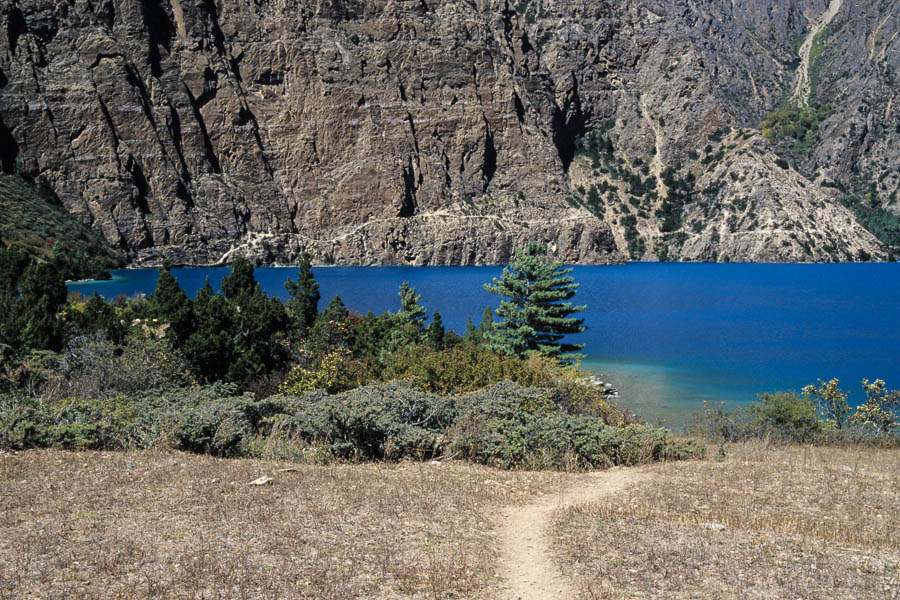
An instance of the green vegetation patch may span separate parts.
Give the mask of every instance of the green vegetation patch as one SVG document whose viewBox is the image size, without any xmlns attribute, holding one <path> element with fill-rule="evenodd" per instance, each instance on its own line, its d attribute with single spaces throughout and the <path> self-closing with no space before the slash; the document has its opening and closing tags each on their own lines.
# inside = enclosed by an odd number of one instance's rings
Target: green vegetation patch
<svg viewBox="0 0 900 600">
<path fill-rule="evenodd" d="M 820 123 L 833 112 L 829 105 L 817 108 L 807 107 L 793 107 L 781 108 L 769 113 L 760 126 L 763 135 L 775 145 L 776 152 L 783 157 L 790 158 L 795 160 L 806 157 L 818 140 L 818 134 Z"/>
<path fill-rule="evenodd" d="M 500 467 L 587 468 L 637 464 L 654 460 L 702 457 L 706 447 L 694 440 L 676 439 L 666 430 L 639 423 L 609 424 L 591 405 L 580 402 L 578 396 L 561 388 L 523 388 L 511 382 L 501 383 L 469 394 L 446 396 L 424 392 L 406 381 L 366 386 L 334 395 L 317 390 L 296 396 L 280 395 L 257 401 L 250 395 L 239 396 L 231 386 L 221 384 L 97 400 L 74 399 L 51 402 L 33 397 L 0 396 L 0 446 L 17 448 L 42 447 L 77 449 L 102 449 L 166 447 L 221 456 L 252 456 L 261 439 L 289 435 L 300 444 L 316 444 L 325 456 L 340 460 L 392 460 L 450 455 Z"/>
<path fill-rule="evenodd" d="M 677 231 L 682 227 L 682 218 L 684 206 L 693 202 L 696 196 L 695 185 L 696 179 L 693 173 L 688 171 L 686 175 L 681 176 L 669 166 L 662 174 L 662 180 L 668 191 L 667 196 L 660 208 L 656 211 L 656 215 L 662 219 L 659 231 L 666 233 Z"/>
<path fill-rule="evenodd" d="M 625 238 L 628 244 L 629 256 L 633 259 L 637 259 L 641 258 L 646 250 L 646 245 L 637 228 L 637 217 L 631 213 L 621 218 L 620 223 L 625 227 Z"/>
<path fill-rule="evenodd" d="M 22 247 L 28 255 L 43 261 L 59 261 L 66 279 L 108 278 L 107 269 L 123 266 L 125 257 L 99 235 L 66 211 L 49 186 L 42 179 L 35 183 L 16 175 L 0 174 L 0 239 L 5 246 L 16 245 Z"/>
<path fill-rule="evenodd" d="M 861 444 L 894 447 L 900 446 L 900 390 L 889 390 L 883 380 L 878 379 L 873 382 L 863 379 L 861 384 L 866 400 L 854 409 L 848 402 L 850 393 L 840 388 L 838 378 L 826 382 L 819 379 L 818 384 L 805 386 L 800 394 L 793 392 L 762 393 L 757 401 L 731 411 L 725 410 L 722 406 L 706 408 L 689 429 L 690 433 L 720 442 L 731 442 L 755 439 L 764 439 L 778 442 L 822 445 L 843 444 Z"/>
<path fill-rule="evenodd" d="M 810 51 L 808 67 L 808 76 L 811 94 L 815 96 L 818 85 L 821 83 L 824 71 L 830 67 L 831 61 L 825 57 L 825 38 L 827 27 L 817 33 L 813 39 Z"/>
<path fill-rule="evenodd" d="M 891 250 L 895 254 L 900 252 L 900 216 L 895 215 L 881 207 L 868 207 L 857 195 L 847 195 L 842 200 L 842 204 L 853 212 L 858 222 Z"/>
</svg>

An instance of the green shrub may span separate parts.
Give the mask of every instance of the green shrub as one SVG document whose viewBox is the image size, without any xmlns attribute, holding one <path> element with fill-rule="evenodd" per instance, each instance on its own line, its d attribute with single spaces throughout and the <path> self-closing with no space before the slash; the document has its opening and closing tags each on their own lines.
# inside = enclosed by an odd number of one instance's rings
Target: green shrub
<svg viewBox="0 0 900 600">
<path fill-rule="evenodd" d="M 114 449 L 166 447 L 221 456 L 260 455 L 261 440 L 288 439 L 299 448 L 315 447 L 317 459 L 368 460 L 426 459 L 435 456 L 454 456 L 508 468 L 585 468 L 702 456 L 705 449 L 698 441 L 674 439 L 668 431 L 638 423 L 619 412 L 612 411 L 575 382 L 543 388 L 521 386 L 507 381 L 464 395 L 448 396 L 425 392 L 406 381 L 372 385 L 332 395 L 318 389 L 298 396 L 274 396 L 258 402 L 251 395 L 234 396 L 234 386 L 216 385 L 151 392 L 130 398 L 44 400 L 40 398 L 6 395 L 0 397 L 0 448 L 53 447 L 71 449 Z M 288 453 L 282 444 L 280 455 L 303 456 L 302 452 Z"/>
<path fill-rule="evenodd" d="M 558 361 L 539 356 L 520 358 L 501 353 L 484 344 L 464 343 L 445 350 L 437 351 L 425 345 L 413 345 L 402 347 L 387 357 L 382 376 L 385 380 L 411 379 L 415 385 L 428 392 L 445 393 L 456 393 L 473 391 L 506 380 L 513 381 L 523 386 L 541 386 L 549 384 L 561 375 L 565 368 L 560 366 Z"/>
<path fill-rule="evenodd" d="M 122 449 L 132 447 L 131 441 L 138 422 L 139 411 L 134 401 L 122 398 L 91 400 L 68 399 L 60 401 L 47 400 L 26 396 L 6 395 L 0 398 L 0 447 L 16 448 L 47 447 L 66 449 Z"/>
<path fill-rule="evenodd" d="M 251 403 L 248 399 L 235 401 L 223 401 L 195 406 L 185 407 L 179 412 L 175 434 L 178 449 L 191 452 L 209 454 L 220 456 L 236 456 L 240 454 L 242 442 L 253 433 L 252 424 L 248 416 L 246 403 Z"/>
<path fill-rule="evenodd" d="M 818 140 L 818 131 L 821 122 L 831 114 L 831 108 L 826 106 L 821 108 L 801 107 L 791 107 L 779 109 L 769 113 L 760 125 L 762 135 L 775 145 L 776 150 L 780 155 L 795 158 L 801 158 L 806 156 Z"/>
<path fill-rule="evenodd" d="M 822 425 L 817 416 L 816 407 L 808 397 L 791 392 L 761 393 L 758 401 L 750 403 L 746 408 L 750 419 L 749 423 L 757 437 L 771 436 L 784 441 L 807 443 L 814 441 L 817 435 L 822 429 Z"/>
<path fill-rule="evenodd" d="M 404 457 L 428 458 L 443 451 L 444 432 L 455 419 L 456 413 L 452 399 L 421 391 L 402 381 L 379 385 L 372 385 L 331 396 L 316 392 L 306 395 L 293 416 L 294 424 L 306 440 L 324 443 L 331 454 L 339 458 L 360 460 L 397 459 Z"/>
<path fill-rule="evenodd" d="M 184 359 L 163 340 L 150 333 L 135 333 L 119 345 L 108 340 L 101 334 L 77 336 L 70 340 L 60 357 L 56 371 L 58 376 L 49 378 L 43 390 L 56 398 L 71 396 L 86 398 L 106 398 L 118 395 L 134 395 L 150 389 L 184 386 L 190 382 L 190 373 Z"/>
<path fill-rule="evenodd" d="M 459 418 L 449 433 L 451 450 L 470 460 L 508 468 L 591 468 L 625 464 L 635 464 L 669 458 L 700 457 L 706 448 L 696 443 L 675 443 L 668 431 L 643 424 L 632 424 L 621 427 L 608 426 L 601 418 L 581 413 L 571 414 L 561 410 L 548 396 L 533 388 L 522 388 L 509 383 L 505 383 L 459 398 Z"/>
</svg>

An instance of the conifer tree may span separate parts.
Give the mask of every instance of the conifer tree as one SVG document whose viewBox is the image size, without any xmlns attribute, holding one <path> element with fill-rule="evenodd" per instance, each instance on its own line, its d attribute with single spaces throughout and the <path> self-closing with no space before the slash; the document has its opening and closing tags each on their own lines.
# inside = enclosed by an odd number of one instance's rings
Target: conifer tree
<svg viewBox="0 0 900 600">
<path fill-rule="evenodd" d="M 482 320 L 480 325 L 479 330 L 482 334 L 486 334 L 493 326 L 494 322 L 493 317 L 493 311 L 490 306 L 486 306 L 482 316 Z"/>
<path fill-rule="evenodd" d="M 285 306 L 294 327 L 300 330 L 305 330 L 312 326 L 318 310 L 318 303 L 320 299 L 319 284 L 315 281 L 312 271 L 310 253 L 304 252 L 299 256 L 297 282 L 290 279 L 284 285 L 290 296 Z"/>
<path fill-rule="evenodd" d="M 463 339 L 467 341 L 476 341 L 476 335 L 478 338 L 480 343 L 480 335 L 478 331 L 473 324 L 471 316 L 467 316 L 467 319 Z"/>
<path fill-rule="evenodd" d="M 0 293 L 6 292 L 13 296 L 16 294 L 19 281 L 27 267 L 31 264 L 31 259 L 25 251 L 18 245 L 12 245 L 5 249 L 0 242 Z"/>
<path fill-rule="evenodd" d="M 548 263 L 546 256 L 546 247 L 537 242 L 531 242 L 525 250 L 517 252 L 515 258 L 504 270 L 499 280 L 495 277 L 491 283 L 484 286 L 487 291 L 507 298 L 495 312 L 503 320 L 492 325 L 486 336 L 491 345 L 502 352 L 521 357 L 540 354 L 555 358 L 564 363 L 571 362 L 581 356 L 573 353 L 585 348 L 583 344 L 574 344 L 561 342 L 565 335 L 584 332 L 583 320 L 571 317 L 586 306 L 574 306 L 568 301 L 575 295 L 578 285 L 570 275 L 572 269 L 563 267 L 562 263 Z"/>
<path fill-rule="evenodd" d="M 181 288 L 175 278 L 168 269 L 163 269 L 159 275 L 154 295 L 154 302 L 158 316 L 170 325 L 166 334 L 176 348 L 180 348 L 188 338 L 195 331 L 195 325 L 192 302 Z"/>
<path fill-rule="evenodd" d="M 256 283 L 249 291 L 243 291 L 233 300 L 229 300 L 229 304 L 234 307 L 233 313 L 236 330 L 234 341 L 235 362 L 230 365 L 226 377 L 229 381 L 245 383 L 285 364 L 288 357 L 288 350 L 283 334 L 288 328 L 289 318 L 282 303 L 277 299 L 266 296 Z"/>
<path fill-rule="evenodd" d="M 394 325 L 391 332 L 388 346 L 390 351 L 395 351 L 405 346 L 422 342 L 427 335 L 425 328 L 427 309 L 419 303 L 422 295 L 415 293 L 415 288 L 410 286 L 405 280 L 401 285 L 398 293 L 401 303 L 401 307 L 394 319 Z"/>
<path fill-rule="evenodd" d="M 193 313 L 195 320 L 195 330 L 184 343 L 182 352 L 205 381 L 214 381 L 224 378 L 234 358 L 234 344 L 236 315 L 222 295 L 215 293 L 207 279 L 205 286 L 198 292 L 193 302 Z"/>
<path fill-rule="evenodd" d="M 420 304 L 421 294 L 415 294 L 415 288 L 410 286 L 406 280 L 401 285 L 398 294 L 401 300 L 401 310 L 397 313 L 404 324 L 409 324 L 420 330 L 424 328 L 424 324 L 426 320 L 427 309 Z"/>
<path fill-rule="evenodd" d="M 434 312 L 432 323 L 429 327 L 427 336 L 429 345 L 435 350 L 440 350 L 444 348 L 445 329 L 444 329 L 441 316 L 439 312 Z"/>
<path fill-rule="evenodd" d="M 70 311 L 67 316 L 81 332 L 87 334 L 102 333 L 107 339 L 115 344 L 121 344 L 127 335 L 128 328 L 117 314 L 115 308 L 95 292 L 91 298 L 84 304 L 83 309 Z"/>
<path fill-rule="evenodd" d="M 20 297 L 16 302 L 23 316 L 24 326 L 22 341 L 27 348 L 58 350 L 63 346 L 64 337 L 63 324 L 56 315 L 65 303 L 67 296 L 67 289 L 61 272 L 51 263 L 37 263 L 26 268 L 19 282 Z"/>
<path fill-rule="evenodd" d="M 256 287 L 257 283 L 254 277 L 254 266 L 247 260 L 239 255 L 233 262 L 230 273 L 223 278 L 222 285 L 222 291 L 227 299 L 231 300 L 235 298 L 243 292 L 251 291 Z"/>
<path fill-rule="evenodd" d="M 349 326 L 348 319 L 350 314 L 340 297 L 336 295 L 329 302 L 325 310 L 317 315 L 306 339 L 306 348 L 314 353 L 327 351 L 337 348 L 351 348 L 356 341 L 353 328 Z"/>
</svg>

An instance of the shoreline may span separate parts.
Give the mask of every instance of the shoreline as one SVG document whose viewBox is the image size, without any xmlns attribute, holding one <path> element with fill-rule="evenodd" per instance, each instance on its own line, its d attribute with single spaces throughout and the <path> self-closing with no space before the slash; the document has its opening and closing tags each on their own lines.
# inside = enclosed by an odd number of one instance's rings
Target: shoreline
<svg viewBox="0 0 900 600">
<path fill-rule="evenodd" d="M 687 261 L 627 261 L 619 263 L 567 263 L 563 266 L 576 268 L 591 267 L 618 267 L 634 265 L 671 265 L 675 266 L 694 265 L 701 266 L 724 265 L 773 266 L 884 265 L 900 264 L 900 259 L 893 261 L 856 261 L 814 262 L 810 261 L 798 262 L 770 262 L 748 261 L 737 262 Z M 343 268 L 410 268 L 414 269 L 437 268 L 493 268 L 506 267 L 507 263 L 464 265 L 460 264 L 446 265 L 382 264 L 319 264 L 313 263 L 312 268 L 320 269 Z M 171 269 L 203 269 L 230 268 L 230 263 L 209 263 L 205 264 L 174 264 Z M 147 270 L 152 269 L 161 270 L 163 265 L 133 265 L 109 270 L 111 274 L 115 272 Z M 291 268 L 299 265 L 274 263 L 274 264 L 254 265 L 254 268 Z M 66 281 L 67 284 L 74 284 L 109 281 L 116 279 L 114 274 L 110 280 L 89 280 Z"/>
</svg>

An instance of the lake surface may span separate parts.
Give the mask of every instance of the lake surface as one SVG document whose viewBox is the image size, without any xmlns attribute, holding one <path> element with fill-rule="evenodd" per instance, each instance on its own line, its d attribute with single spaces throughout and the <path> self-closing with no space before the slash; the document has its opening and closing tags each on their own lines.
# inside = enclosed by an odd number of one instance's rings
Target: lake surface
<svg viewBox="0 0 900 600">
<path fill-rule="evenodd" d="M 707 402 L 745 403 L 754 399 L 759 392 L 797 389 L 818 379 L 840 378 L 844 389 L 851 391 L 850 403 L 862 401 L 861 378 L 883 378 L 891 389 L 900 388 L 900 264 L 817 264 L 813 265 L 635 263 L 619 266 L 577 266 L 573 274 L 581 286 L 574 300 L 588 307 L 582 314 L 589 329 L 571 340 L 586 344 L 584 364 L 621 391 L 620 403 L 653 422 L 660 420 L 677 427 Z M 404 279 L 416 288 L 429 312 L 440 311 L 445 326 L 461 333 L 469 316 L 477 326 L 485 306 L 498 306 L 499 299 L 481 287 L 503 271 L 498 267 L 325 267 L 313 269 L 322 294 L 321 310 L 336 293 L 352 311 L 380 313 L 399 309 L 398 287 Z M 157 276 L 155 268 L 113 272 L 113 281 L 69 284 L 70 290 L 90 294 L 96 291 L 110 300 L 121 294 L 153 293 Z M 225 268 L 183 268 L 172 271 L 183 288 L 192 296 L 203 286 L 207 276 L 215 288 L 229 269 Z M 294 267 L 257 268 L 256 275 L 266 293 L 286 300 L 284 280 L 297 274 Z"/>
</svg>

